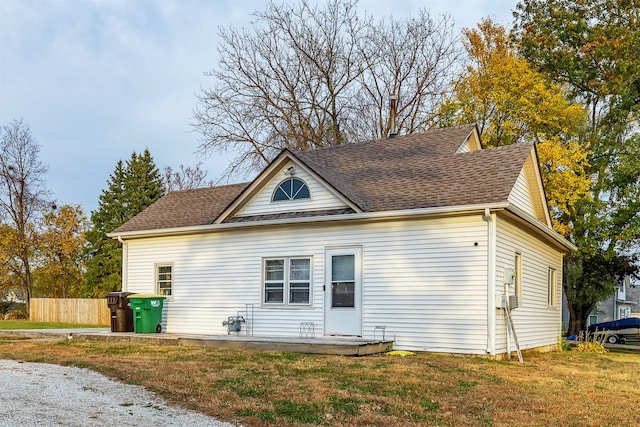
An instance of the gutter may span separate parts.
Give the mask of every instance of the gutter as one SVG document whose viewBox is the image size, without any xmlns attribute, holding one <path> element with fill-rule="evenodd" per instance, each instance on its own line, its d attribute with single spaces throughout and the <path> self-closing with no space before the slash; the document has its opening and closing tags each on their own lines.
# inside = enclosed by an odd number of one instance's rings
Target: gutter
<svg viewBox="0 0 640 427">
<path fill-rule="evenodd" d="M 486 209 L 497 210 L 508 209 L 510 205 L 507 201 L 498 203 L 440 207 L 419 209 L 355 213 L 294 218 L 289 218 L 250 222 L 208 224 L 204 225 L 147 230 L 115 232 L 107 233 L 107 236 L 119 240 L 149 237 L 160 237 L 199 234 L 234 229 L 281 225 L 339 222 L 344 221 L 377 221 L 390 220 L 410 217 L 431 216 L 455 216 L 472 212 L 483 213 Z"/>
</svg>

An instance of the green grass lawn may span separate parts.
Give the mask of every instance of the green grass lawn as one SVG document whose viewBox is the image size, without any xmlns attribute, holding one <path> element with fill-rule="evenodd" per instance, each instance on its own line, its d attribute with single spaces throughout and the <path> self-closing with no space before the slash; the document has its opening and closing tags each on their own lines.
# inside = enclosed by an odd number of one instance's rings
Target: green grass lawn
<svg viewBox="0 0 640 427">
<path fill-rule="evenodd" d="M 0 323 L 0 330 L 12 330 L 35 329 L 57 329 L 80 328 L 105 328 L 105 325 L 96 325 L 78 324 L 54 322 L 33 322 L 25 320 L 2 320 Z"/>
</svg>

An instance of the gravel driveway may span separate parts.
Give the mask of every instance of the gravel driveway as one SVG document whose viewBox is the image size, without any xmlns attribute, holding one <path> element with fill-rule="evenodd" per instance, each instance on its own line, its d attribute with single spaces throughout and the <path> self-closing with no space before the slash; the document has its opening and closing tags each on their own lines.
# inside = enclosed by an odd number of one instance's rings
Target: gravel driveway
<svg viewBox="0 0 640 427">
<path fill-rule="evenodd" d="M 207 416 L 187 410 L 167 406 L 166 402 L 142 387 L 123 384 L 111 380 L 106 377 L 91 370 L 47 364 L 20 362 L 9 360 L 0 360 L 0 426 L 132 426 L 144 425 L 153 426 L 232 426 Z"/>
</svg>

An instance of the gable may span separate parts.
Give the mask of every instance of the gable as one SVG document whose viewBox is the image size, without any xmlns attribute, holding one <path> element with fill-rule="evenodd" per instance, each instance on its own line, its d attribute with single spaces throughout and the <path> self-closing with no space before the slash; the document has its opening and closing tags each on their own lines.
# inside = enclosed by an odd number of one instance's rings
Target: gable
<svg viewBox="0 0 640 427">
<path fill-rule="evenodd" d="M 520 209 L 532 216 L 537 217 L 536 211 L 530 189 L 529 188 L 529 183 L 524 168 L 523 168 L 519 175 L 517 180 L 509 196 L 509 201 Z"/>
<path fill-rule="evenodd" d="M 473 130 L 460 146 L 456 150 L 455 154 L 465 153 L 482 149 L 477 129 L 474 126 Z"/>
<path fill-rule="evenodd" d="M 216 225 L 226 222 L 236 222 L 244 218 L 259 220 L 274 218 L 287 218 L 293 216 L 305 216 L 320 215 L 362 212 L 360 208 L 328 182 L 322 176 L 302 162 L 292 153 L 288 149 L 284 149 L 246 188 L 215 220 Z M 301 199 L 289 200 L 272 200 L 273 193 L 283 181 L 294 177 L 303 181 L 309 192 L 310 197 Z"/>
<path fill-rule="evenodd" d="M 521 210 L 548 225 L 551 226 L 550 218 L 539 170 L 537 166 L 537 160 L 534 153 L 533 149 L 527 158 L 513 187 L 509 196 L 508 201 Z"/>
<path fill-rule="evenodd" d="M 242 217 L 271 214 L 275 213 L 321 211 L 349 208 L 348 204 L 321 182 L 309 171 L 296 162 L 290 160 L 279 165 L 277 172 L 263 183 L 262 187 L 234 213 L 232 217 Z M 285 181 L 293 177 L 304 182 L 309 192 L 309 197 L 290 200 L 279 200 L 273 201 L 273 196 L 280 185 Z M 293 167 L 293 176 L 288 172 Z"/>
</svg>

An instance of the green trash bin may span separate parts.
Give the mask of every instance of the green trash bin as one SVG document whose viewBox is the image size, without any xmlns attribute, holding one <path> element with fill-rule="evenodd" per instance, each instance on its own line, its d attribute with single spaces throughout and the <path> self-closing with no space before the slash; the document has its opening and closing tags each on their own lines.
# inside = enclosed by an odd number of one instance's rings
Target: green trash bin
<svg viewBox="0 0 640 427">
<path fill-rule="evenodd" d="M 160 333 L 162 330 L 162 318 L 163 302 L 166 297 L 161 295 L 138 294 L 128 295 L 128 297 L 133 313 L 134 332 L 142 334 L 155 333 Z"/>
</svg>

